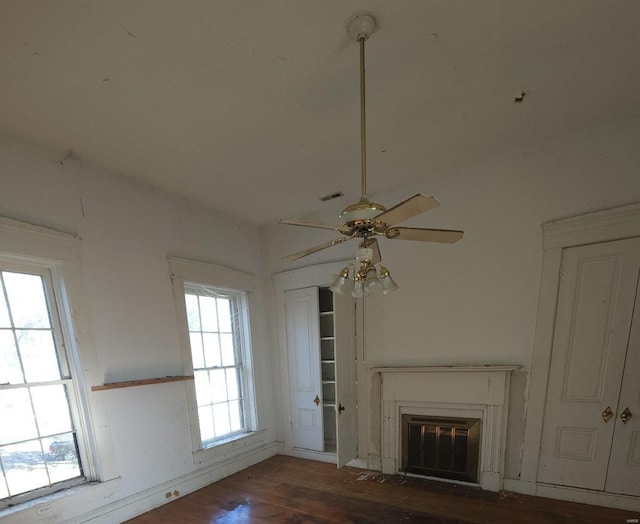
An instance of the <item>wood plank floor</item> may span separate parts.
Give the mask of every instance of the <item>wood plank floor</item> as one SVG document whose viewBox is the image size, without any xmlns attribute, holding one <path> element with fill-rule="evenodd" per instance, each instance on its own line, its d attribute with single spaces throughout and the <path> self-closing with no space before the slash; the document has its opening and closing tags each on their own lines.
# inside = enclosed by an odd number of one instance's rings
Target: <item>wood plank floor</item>
<svg viewBox="0 0 640 524">
<path fill-rule="evenodd" d="M 337 469 L 334 465 L 284 456 L 275 456 L 263 462 L 129 521 L 128 524 L 172 523 L 187 524 L 218 523 L 240 524 L 247 523 L 370 523 L 392 524 L 400 522 L 415 523 L 454 524 L 480 523 L 487 524 L 552 524 L 568 522 L 586 524 L 625 523 L 640 516 L 632 512 L 516 494 L 495 494 L 474 488 L 394 475 L 390 476 L 353 468 Z"/>
</svg>

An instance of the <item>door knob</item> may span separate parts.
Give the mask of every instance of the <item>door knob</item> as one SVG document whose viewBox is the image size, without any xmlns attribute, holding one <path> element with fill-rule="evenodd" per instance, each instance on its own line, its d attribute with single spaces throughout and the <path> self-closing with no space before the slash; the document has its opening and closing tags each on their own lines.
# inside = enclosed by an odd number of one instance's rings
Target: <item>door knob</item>
<svg viewBox="0 0 640 524">
<path fill-rule="evenodd" d="M 632 418 L 632 414 L 628 407 L 626 407 L 624 411 L 621 413 L 620 417 L 623 423 L 625 424 Z"/>
<path fill-rule="evenodd" d="M 602 413 L 601 415 L 605 423 L 606 423 L 612 418 L 613 414 L 613 413 L 609 405 Z"/>
<path fill-rule="evenodd" d="M 340 403 L 339 402 L 338 408 L 338 412 L 340 413 L 345 410 L 345 407 Z"/>
<path fill-rule="evenodd" d="M 313 402 L 317 405 L 321 404 L 320 403 L 320 400 L 318 396 L 317 394 Z"/>
</svg>

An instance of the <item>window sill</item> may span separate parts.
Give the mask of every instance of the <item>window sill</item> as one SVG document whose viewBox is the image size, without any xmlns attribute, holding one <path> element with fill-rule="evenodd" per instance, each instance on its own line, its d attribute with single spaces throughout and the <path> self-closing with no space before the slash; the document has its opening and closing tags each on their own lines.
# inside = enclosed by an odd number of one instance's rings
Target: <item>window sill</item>
<svg viewBox="0 0 640 524">
<path fill-rule="evenodd" d="M 233 436 L 228 439 L 222 440 L 211 447 L 194 451 L 192 453 L 193 462 L 198 464 L 216 460 L 216 461 L 230 458 L 252 448 L 262 445 L 264 441 L 265 430 L 258 430 Z"/>
<path fill-rule="evenodd" d="M 95 501 L 99 500 L 103 502 L 108 500 L 120 491 L 120 477 L 106 481 L 90 481 L 47 495 L 0 510 L 0 521 L 4 523 L 35 521 L 46 516 L 55 520 L 67 520 L 78 514 L 94 509 Z"/>
</svg>

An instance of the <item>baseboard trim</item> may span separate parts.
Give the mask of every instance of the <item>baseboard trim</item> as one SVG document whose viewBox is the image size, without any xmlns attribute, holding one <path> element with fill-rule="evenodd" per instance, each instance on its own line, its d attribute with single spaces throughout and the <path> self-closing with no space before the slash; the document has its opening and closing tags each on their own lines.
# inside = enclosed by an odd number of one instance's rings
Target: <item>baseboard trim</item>
<svg viewBox="0 0 640 524">
<path fill-rule="evenodd" d="M 143 491 L 98 508 L 92 511 L 65 521 L 65 524 L 82 524 L 86 523 L 101 524 L 117 524 L 163 505 L 264 460 L 276 454 L 276 443 L 268 443 L 245 451 L 220 463 L 203 467 L 191 473 L 163 483 Z M 166 498 L 165 493 L 179 491 L 179 495 Z"/>
<path fill-rule="evenodd" d="M 335 464 L 337 463 L 336 453 L 328 453 L 288 447 L 282 444 L 278 444 L 277 449 L 277 454 L 290 456 L 323 462 Z"/>
<path fill-rule="evenodd" d="M 503 489 L 522 494 L 568 501 L 640 512 L 640 497 L 629 496 L 602 492 L 570 487 L 551 485 L 524 481 L 517 479 L 504 479 Z"/>
<path fill-rule="evenodd" d="M 503 488 L 504 490 L 529 495 L 535 496 L 537 487 L 535 483 L 524 481 L 518 479 L 514 479 L 504 478 Z"/>
<path fill-rule="evenodd" d="M 538 483 L 536 491 L 536 496 L 565 500 L 575 502 L 640 512 L 640 497 L 621 495 L 587 490 L 576 488 L 539 484 Z"/>
</svg>

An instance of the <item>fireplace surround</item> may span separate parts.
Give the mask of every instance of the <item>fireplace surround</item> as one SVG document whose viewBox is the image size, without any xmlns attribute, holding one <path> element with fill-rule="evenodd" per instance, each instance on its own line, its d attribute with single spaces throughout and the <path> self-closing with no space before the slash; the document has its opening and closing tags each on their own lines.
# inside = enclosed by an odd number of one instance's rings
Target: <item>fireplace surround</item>
<svg viewBox="0 0 640 524">
<path fill-rule="evenodd" d="M 479 451 L 476 483 L 485 490 L 498 491 L 502 488 L 503 479 L 510 372 L 520 369 L 520 366 L 487 365 L 483 366 L 382 367 L 372 369 L 381 376 L 381 456 L 383 473 L 393 474 L 402 473 L 406 464 L 403 460 L 402 438 L 403 432 L 403 416 L 422 418 L 427 417 L 437 420 L 478 420 Z"/>
</svg>

